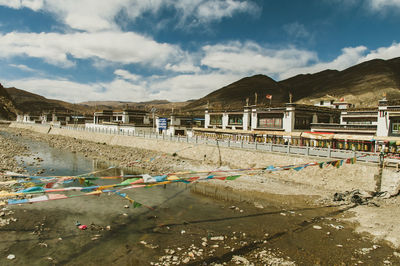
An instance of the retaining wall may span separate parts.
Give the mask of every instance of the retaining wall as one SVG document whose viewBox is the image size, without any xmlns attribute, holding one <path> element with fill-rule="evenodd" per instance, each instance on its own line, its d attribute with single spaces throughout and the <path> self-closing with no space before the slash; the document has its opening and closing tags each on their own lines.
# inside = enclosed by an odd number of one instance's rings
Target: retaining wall
<svg viewBox="0 0 400 266">
<path fill-rule="evenodd" d="M 113 145 L 117 145 L 156 151 L 162 153 L 167 153 L 171 154 L 176 153 L 181 157 L 200 161 L 204 161 L 208 163 L 227 165 L 234 168 L 265 167 L 271 165 L 277 166 L 297 164 L 327 160 L 323 158 L 313 158 L 302 156 L 294 156 L 258 151 L 254 151 L 231 148 L 225 148 L 200 144 L 196 145 L 182 142 L 172 142 L 164 140 L 150 139 L 146 139 L 132 136 L 112 135 L 83 131 L 79 131 L 40 125 L 33 125 L 17 123 L 12 123 L 10 127 L 27 129 L 41 133 L 59 135 Z M 317 166 L 308 167 L 302 170 L 297 172 L 293 170 L 287 171 L 278 171 L 269 174 L 282 180 L 294 183 L 300 183 L 327 190 L 338 191 L 343 191 L 356 189 L 372 191 L 375 189 L 375 182 L 374 177 L 378 172 L 378 168 L 376 164 L 359 163 L 352 165 L 344 164 L 339 169 L 331 166 L 321 169 Z M 399 187 L 399 173 L 392 169 L 384 169 L 383 173 L 382 186 L 382 191 L 388 191 L 392 194 L 398 193 Z"/>
</svg>

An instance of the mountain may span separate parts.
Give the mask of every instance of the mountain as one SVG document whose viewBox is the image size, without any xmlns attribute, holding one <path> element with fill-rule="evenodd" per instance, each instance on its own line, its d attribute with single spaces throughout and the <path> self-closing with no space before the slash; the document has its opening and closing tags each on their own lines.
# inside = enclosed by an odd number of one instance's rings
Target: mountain
<svg viewBox="0 0 400 266">
<path fill-rule="evenodd" d="M 293 94 L 293 99 L 299 103 L 311 104 L 323 98 L 329 98 L 336 100 L 343 97 L 346 102 L 352 103 L 360 107 L 369 107 L 377 105 L 377 99 L 382 97 L 383 93 L 386 93 L 388 98 L 393 100 L 400 99 L 400 57 L 395 59 L 385 60 L 377 59 L 365 62 L 351 67 L 342 71 L 328 70 L 313 74 L 299 75 L 279 82 L 279 84 L 290 89 Z"/>
<path fill-rule="evenodd" d="M 17 110 L 15 106 L 13 101 L 10 96 L 7 92 L 5 88 L 0 84 L 0 119 L 10 120 L 15 118 L 16 116 Z"/>
<path fill-rule="evenodd" d="M 42 96 L 14 88 L 6 88 L 0 87 L 0 117 L 14 117 L 17 110 L 26 113 L 40 114 L 42 112 L 60 111 L 65 112 L 77 112 L 85 114 L 91 114 L 95 111 L 106 109 L 122 110 L 123 108 L 149 110 L 156 108 L 158 114 L 169 114 L 173 108 L 178 113 L 186 114 L 195 113 L 201 114 L 207 106 L 214 109 L 223 109 L 227 110 L 242 109 L 248 97 L 250 106 L 255 103 L 255 93 L 257 93 L 257 104 L 263 106 L 273 106 L 282 105 L 289 101 L 289 93 L 293 94 L 293 103 L 312 104 L 322 99 L 327 99 L 337 100 L 343 97 L 345 101 L 354 104 L 358 107 L 376 107 L 377 101 L 385 93 L 390 100 L 400 100 L 400 57 L 387 60 L 376 59 L 353 66 L 342 71 L 332 70 L 326 70 L 313 74 L 301 74 L 278 82 L 265 75 L 258 75 L 243 78 L 233 83 L 223 87 L 197 100 L 192 100 L 185 102 L 169 102 L 165 100 L 157 100 L 146 102 L 102 101 L 95 101 L 73 104 L 57 100 L 48 99 Z M 266 95 L 272 95 L 272 101 L 266 99 Z"/>
<path fill-rule="evenodd" d="M 273 95 L 272 102 L 274 104 L 288 102 L 289 96 L 288 89 L 269 77 L 264 75 L 256 75 L 251 77 L 247 77 L 226 86 L 211 93 L 200 99 L 188 104 L 184 109 L 186 110 L 203 109 L 209 104 L 210 108 L 219 109 L 233 109 L 242 108 L 246 103 L 246 99 L 249 98 L 249 104 L 254 104 L 255 100 L 255 93 L 257 93 L 257 104 L 266 105 L 271 101 L 266 98 L 266 95 Z"/>
<path fill-rule="evenodd" d="M 16 107 L 23 113 L 28 113 L 36 115 L 39 115 L 43 112 L 54 112 L 52 111 L 61 112 L 65 112 L 69 113 L 76 112 L 83 114 L 93 114 L 93 110 L 90 108 L 58 100 L 48 99 L 42 96 L 19 89 L 13 87 L 9 88 L 4 88 L 11 97 L 14 102 Z"/>
<path fill-rule="evenodd" d="M 268 94 L 272 95 L 272 106 L 281 105 L 289 101 L 289 92 L 293 95 L 293 102 L 304 104 L 313 104 L 323 99 L 327 99 L 338 100 L 343 97 L 346 102 L 353 103 L 357 107 L 376 107 L 378 99 L 386 93 L 388 98 L 392 100 L 400 100 L 400 57 L 387 60 L 376 59 L 358 64 L 342 71 L 332 70 L 326 70 L 313 74 L 302 74 L 277 82 L 269 77 L 264 75 L 256 75 L 251 77 L 247 77 L 219 89 L 187 105 L 184 109 L 192 110 L 195 109 L 205 109 L 208 102 L 211 109 L 242 109 L 246 102 L 245 98 L 249 98 L 250 104 L 254 104 L 255 92 L 258 96 L 258 105 L 269 106 L 270 102 L 264 97 Z"/>
<path fill-rule="evenodd" d="M 94 101 L 82 102 L 78 104 L 80 105 L 98 110 L 102 110 L 111 109 L 115 110 L 130 109 L 148 110 L 149 112 L 154 106 L 158 113 L 168 113 L 173 109 L 178 111 L 187 104 L 191 101 L 185 102 L 170 102 L 166 100 L 151 100 L 153 101 L 142 102 L 138 102 L 116 101 Z"/>
</svg>

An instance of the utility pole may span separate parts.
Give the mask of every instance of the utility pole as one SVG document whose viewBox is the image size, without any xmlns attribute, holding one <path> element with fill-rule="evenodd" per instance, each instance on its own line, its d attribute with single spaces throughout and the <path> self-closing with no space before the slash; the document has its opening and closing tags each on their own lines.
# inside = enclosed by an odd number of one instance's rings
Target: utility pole
<svg viewBox="0 0 400 266">
<path fill-rule="evenodd" d="M 377 173 L 374 177 L 375 181 L 375 192 L 381 192 L 382 178 L 384 163 L 384 159 L 385 155 L 384 150 L 384 144 L 382 148 L 382 149 L 379 155 L 379 166 L 378 175 Z"/>
<path fill-rule="evenodd" d="M 155 132 L 155 113 L 157 109 L 153 106 L 151 109 L 153 121 L 153 132 Z"/>
</svg>

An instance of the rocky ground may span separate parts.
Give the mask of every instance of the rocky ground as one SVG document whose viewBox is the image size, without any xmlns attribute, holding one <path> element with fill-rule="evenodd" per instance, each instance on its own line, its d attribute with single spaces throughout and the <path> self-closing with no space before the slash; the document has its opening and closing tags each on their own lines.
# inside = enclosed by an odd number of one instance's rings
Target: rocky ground
<svg viewBox="0 0 400 266">
<path fill-rule="evenodd" d="M 274 265 L 295 265 L 297 253 L 293 253 L 278 246 L 271 246 L 269 236 L 260 235 L 250 238 L 244 237 L 242 232 L 215 236 L 199 235 L 195 232 L 198 239 L 197 244 L 177 245 L 170 244 L 166 246 L 147 240 L 141 240 L 140 245 L 148 249 L 162 251 L 151 261 L 153 265 L 195 264 L 200 259 L 205 263 L 231 265 L 257 265 L 261 264 Z M 174 153 L 164 154 L 146 150 L 114 146 L 55 135 L 40 134 L 25 130 L 6 128 L 0 129 L 15 135 L 21 134 L 35 141 L 44 141 L 57 148 L 70 150 L 96 160 L 112 162 L 113 165 L 123 167 L 136 167 L 152 174 L 156 174 L 186 170 L 195 170 L 214 169 L 218 166 L 211 163 L 181 158 Z M 373 234 L 373 239 L 380 245 L 367 247 L 365 243 L 353 243 L 354 264 L 360 264 L 371 259 L 370 253 L 381 253 L 382 240 L 389 241 L 394 248 L 399 248 L 400 240 L 400 229 L 397 222 L 400 209 L 399 198 L 372 197 L 361 193 L 362 201 L 348 212 L 337 221 L 350 221 L 359 225 L 356 230 Z M 270 175 L 262 174 L 253 176 L 245 176 L 236 182 L 229 183 L 229 189 L 263 192 L 267 196 L 272 191 L 280 191 L 285 190 L 287 194 L 300 196 L 307 195 L 319 195 L 318 199 L 312 204 L 323 205 L 343 205 L 354 204 L 351 192 L 341 201 L 334 201 L 332 190 L 325 190 L 321 187 L 311 187 L 301 183 L 294 182 L 295 176 L 285 181 Z M 30 154 L 26 146 L 0 136 L 0 172 L 11 171 L 20 173 L 25 171 L 18 164 L 14 157 L 16 155 Z M 23 219 L 25 214 L 2 206 L 0 213 L 0 227 L 14 223 L 18 224 L 18 219 Z M 324 224 L 310 224 L 309 227 L 316 232 L 321 232 L 325 235 L 332 236 L 332 230 L 340 232 L 344 235 L 341 225 L 327 220 Z M 398 261 L 399 255 L 398 251 L 391 251 L 386 248 L 380 256 L 382 264 L 390 265 Z M 206 260 L 216 254 L 220 256 L 229 250 L 237 250 L 249 246 L 253 248 L 247 252 L 240 252 L 232 251 L 230 259 Z M 9 191 L 12 187 L 12 183 L 7 184 L 8 180 L 0 177 L 2 184 L 0 191 Z M 179 229 L 176 234 L 184 239 L 190 229 Z M 282 218 L 293 217 L 293 213 L 284 211 L 277 214 Z M 213 182 L 220 186 L 227 186 L 227 182 Z M 291 236 L 299 229 L 294 228 L 292 232 L 283 232 Z M 97 241 L 98 237 L 94 236 L 88 241 Z M 343 237 L 343 242 L 351 242 L 349 238 Z M 279 200 L 290 202 L 287 198 L 279 198 Z M 354 229 L 348 227 L 347 235 Z M 337 243 L 337 248 L 341 248 L 342 243 Z M 241 209 L 233 209 L 239 213 Z M 260 205 L 255 208 L 264 208 Z"/>
</svg>

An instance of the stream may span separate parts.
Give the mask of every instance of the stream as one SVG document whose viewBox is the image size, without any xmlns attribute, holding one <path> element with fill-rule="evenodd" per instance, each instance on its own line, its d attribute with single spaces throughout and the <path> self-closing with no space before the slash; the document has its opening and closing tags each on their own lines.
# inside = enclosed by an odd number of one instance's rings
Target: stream
<svg viewBox="0 0 400 266">
<path fill-rule="evenodd" d="M 82 197 L 16 206 L 9 206 L 5 209 L 12 212 L 17 221 L 0 228 L 0 265 L 148 265 L 153 264 L 168 265 L 189 264 L 196 265 L 225 264 L 229 265 L 244 264 L 249 261 L 257 265 L 263 264 L 288 265 L 355 265 L 363 263 L 369 265 L 384 265 L 384 261 L 389 259 L 393 264 L 400 264 L 399 258 L 393 256 L 393 249 L 383 243 L 374 246 L 365 236 L 353 233 L 353 228 L 349 225 L 338 222 L 335 217 L 346 214 L 336 207 L 328 207 L 297 209 L 286 209 L 270 206 L 259 207 L 243 202 L 228 202 L 206 197 L 190 192 L 191 184 L 172 184 L 165 187 L 139 188 L 126 191 L 129 197 L 146 205 L 139 208 L 133 208 L 128 201 L 114 194 Z M 65 150 L 56 149 L 43 142 L 36 142 L 24 137 L 1 132 L 2 137 L 11 138 L 29 147 L 32 155 L 17 157 L 18 162 L 31 174 L 62 176 L 74 176 L 98 170 L 100 164 L 82 155 Z M 101 173 L 105 175 L 136 174 L 128 170 L 114 168 Z M 120 182 L 121 180 L 95 182 L 100 185 Z M 78 230 L 77 223 L 88 225 L 88 230 Z M 17 257 L 11 261 L 7 260 L 8 254 L 13 254 Z"/>
</svg>

